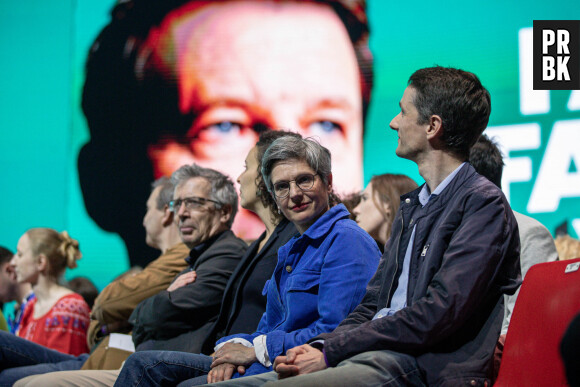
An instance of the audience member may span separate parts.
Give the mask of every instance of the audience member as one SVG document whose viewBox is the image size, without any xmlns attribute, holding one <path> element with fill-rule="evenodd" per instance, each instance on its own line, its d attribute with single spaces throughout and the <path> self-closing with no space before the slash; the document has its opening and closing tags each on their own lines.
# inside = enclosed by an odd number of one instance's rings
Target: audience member
<svg viewBox="0 0 580 387">
<path fill-rule="evenodd" d="M 7 369 L 29 364 L 29 359 L 36 357 L 37 353 L 44 352 L 59 354 L 79 355 L 88 352 L 86 340 L 90 310 L 81 296 L 60 285 L 59 280 L 66 268 L 73 268 L 77 265 L 76 261 L 81 258 L 78 242 L 70 237 L 66 231 L 60 233 L 50 228 L 34 228 L 27 231 L 18 241 L 17 252 L 11 260 L 18 282 L 29 282 L 36 296 L 27 305 L 23 313 L 20 326 L 16 336 L 0 331 L 0 380 L 7 381 Z"/>
<path fill-rule="evenodd" d="M 359 226 L 369 233 L 377 242 L 382 251 L 390 235 L 393 221 L 400 205 L 400 196 L 417 188 L 417 184 L 407 176 L 399 174 L 383 174 L 381 175 L 373 176 L 365 189 L 362 193 L 360 203 L 354 208 L 353 213 Z"/>
<path fill-rule="evenodd" d="M 72 291 L 76 293 L 81 295 L 91 310 L 92 310 L 95 300 L 99 294 L 98 290 L 94 283 L 87 277 L 75 277 L 66 282 L 66 287 Z"/>
<path fill-rule="evenodd" d="M 204 330 L 191 331 L 179 336 L 181 340 L 186 341 L 190 344 L 189 350 L 193 353 L 211 353 L 217 339 L 233 334 L 251 331 L 257 326 L 266 307 L 266 298 L 262 293 L 265 283 L 270 277 L 276 265 L 278 248 L 288 242 L 297 232 L 295 226 L 282 215 L 278 213 L 276 203 L 266 188 L 260 173 L 262 157 L 267 148 L 275 139 L 288 135 L 300 138 L 299 134 L 283 131 L 268 131 L 262 133 L 259 140 L 246 157 L 245 170 L 239 177 L 241 206 L 256 213 L 264 223 L 266 229 L 262 235 L 250 245 L 236 270 L 231 276 L 223 296 L 219 316 L 209 333 Z M 17 385 L 32 385 L 42 382 L 76 385 L 90 385 L 95 379 L 104 385 L 113 385 L 121 370 L 103 372 L 99 371 L 64 372 L 52 373 L 41 378 L 26 378 Z M 172 350 L 171 342 L 166 342 L 162 349 Z"/>
<path fill-rule="evenodd" d="M 181 240 L 174 215 L 169 209 L 169 204 L 172 199 L 174 187 L 170 179 L 163 177 L 153 182 L 151 186 L 152 190 L 146 204 L 146 211 L 142 223 L 145 230 L 147 245 L 161 251 L 161 255 L 147 265 L 145 269 L 138 270 L 134 269 L 105 287 L 97 299 L 91 314 L 91 325 L 89 329 L 89 345 L 93 346 L 100 342 L 99 347 L 91 355 L 88 361 L 83 365 L 83 369 L 117 369 L 129 354 L 118 352 L 108 346 L 109 341 L 106 337 L 111 333 L 118 332 L 125 333 L 130 330 L 129 317 L 138 304 L 144 300 L 157 294 L 166 289 L 175 277 L 188 266 L 185 260 L 189 253 L 189 249 Z"/>
<path fill-rule="evenodd" d="M 470 149 L 487 125 L 491 107 L 489 94 L 474 74 L 451 68 L 436 67 L 418 70 L 411 77 L 400 103 L 401 111 L 389 124 L 398 134 L 397 156 L 415 161 L 426 184 L 403 196 L 379 269 L 369 284 L 364 300 L 333 332 L 317 336 L 307 344 L 289 350 L 273 362 L 276 372 L 240 379 L 235 385 L 259 385 L 269 380 L 280 386 L 394 385 L 484 385 L 489 383 L 493 351 L 499 335 L 503 318 L 503 293 L 514 293 L 519 283 L 519 241 L 516 221 L 507 201 L 499 189 L 477 173 L 467 162 Z"/>
<path fill-rule="evenodd" d="M 558 254 L 551 234 L 539 221 L 513 210 L 517 222 L 521 248 L 520 261 L 522 280 L 531 266 L 538 263 L 558 260 Z M 501 181 L 504 163 L 502 154 L 497 145 L 483 133 L 470 151 L 469 161 L 478 173 L 485 177 L 501 189 Z M 494 380 L 499 371 L 505 338 L 519 291 L 519 287 L 514 295 L 504 295 L 505 309 L 501 333 L 494 356 Z"/>
<path fill-rule="evenodd" d="M 352 221 L 342 203 L 331 208 L 332 177 L 329 151 L 314 141 L 286 136 L 274 141 L 267 150 L 262 161 L 262 174 L 265 184 L 275 199 L 279 211 L 295 225 L 300 234 L 279 249 L 276 268 L 264 291 L 267 295 L 266 311 L 254 333 L 233 335 L 218 340 L 214 357 L 173 352 L 144 352 L 134 354 L 127 360 L 115 385 L 123 386 L 134 383 L 142 385 L 161 385 L 175 383 L 193 377 L 198 377 L 190 383 L 199 384 L 261 373 L 271 370 L 272 360 L 290 348 L 305 342 L 315 335 L 332 330 L 360 301 L 367 283 L 377 267 L 379 251 L 371 237 Z"/>
<path fill-rule="evenodd" d="M 559 260 L 567 260 L 571 259 L 580 258 L 580 240 L 575 239 L 568 235 L 564 235 L 562 236 L 558 236 L 555 240 L 555 245 L 559 256 Z"/>
<path fill-rule="evenodd" d="M 18 329 L 26 304 L 34 297 L 30 283 L 20 283 L 17 281 L 16 274 L 13 267 L 10 262 L 14 254 L 6 248 L 0 246 L 0 303 L 3 304 L 10 302 L 16 301 L 14 308 L 14 316 L 8 315 L 8 327 L 11 333 L 15 333 Z"/>
</svg>

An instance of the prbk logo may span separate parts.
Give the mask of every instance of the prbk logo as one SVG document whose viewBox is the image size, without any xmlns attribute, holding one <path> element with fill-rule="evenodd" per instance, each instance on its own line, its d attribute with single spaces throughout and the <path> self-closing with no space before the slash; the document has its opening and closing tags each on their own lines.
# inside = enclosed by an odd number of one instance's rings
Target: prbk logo
<svg viewBox="0 0 580 387">
<path fill-rule="evenodd" d="M 533 90 L 580 90 L 580 20 L 533 20 Z"/>
</svg>

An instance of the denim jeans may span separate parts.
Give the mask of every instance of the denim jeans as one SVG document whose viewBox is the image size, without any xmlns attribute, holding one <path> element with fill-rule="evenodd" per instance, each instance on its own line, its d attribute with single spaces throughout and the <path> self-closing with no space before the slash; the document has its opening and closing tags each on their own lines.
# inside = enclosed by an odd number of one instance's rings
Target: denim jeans
<svg viewBox="0 0 580 387">
<path fill-rule="evenodd" d="M 48 348 L 16 336 L 8 332 L 0 331 L 0 386 L 12 386 L 13 383 L 22 378 L 31 375 L 41 374 L 49 372 L 65 370 L 76 370 L 80 369 L 88 357 L 88 354 L 84 354 L 77 357 L 54 350 Z"/>
<path fill-rule="evenodd" d="M 208 374 L 211 368 L 212 358 L 206 355 L 172 351 L 140 351 L 133 354 L 127 359 L 114 386 L 122 387 L 133 386 L 150 386 L 175 385 L 180 382 L 191 378 L 203 376 Z"/>
</svg>

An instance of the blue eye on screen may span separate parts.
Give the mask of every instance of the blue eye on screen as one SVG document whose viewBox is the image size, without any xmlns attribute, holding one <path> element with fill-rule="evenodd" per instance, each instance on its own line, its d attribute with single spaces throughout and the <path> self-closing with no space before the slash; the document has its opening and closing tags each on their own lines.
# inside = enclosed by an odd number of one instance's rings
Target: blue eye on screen
<svg viewBox="0 0 580 387">
<path fill-rule="evenodd" d="M 224 134 L 241 131 L 242 125 L 239 124 L 234 122 L 228 121 L 221 121 L 221 122 L 210 125 L 205 129 L 208 130 L 215 130 L 219 132 L 220 133 Z"/>
<path fill-rule="evenodd" d="M 321 133 L 326 133 L 326 134 L 338 131 L 342 132 L 342 129 L 340 125 L 334 122 L 326 120 L 322 120 L 324 121 L 318 121 L 311 124 L 310 125 L 309 129 L 313 131 L 317 131 Z"/>
</svg>

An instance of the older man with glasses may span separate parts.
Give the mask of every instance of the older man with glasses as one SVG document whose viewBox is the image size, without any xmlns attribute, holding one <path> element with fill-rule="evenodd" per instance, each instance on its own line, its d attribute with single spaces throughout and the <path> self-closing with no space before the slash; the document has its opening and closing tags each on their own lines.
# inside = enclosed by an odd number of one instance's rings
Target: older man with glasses
<svg viewBox="0 0 580 387">
<path fill-rule="evenodd" d="M 189 266 L 175 280 L 168 289 L 142 302 L 134 311 L 129 320 L 133 327 L 133 340 L 138 349 L 170 349 L 188 351 L 189 340 L 184 340 L 182 336 L 191 331 L 209 330 L 220 309 L 220 301 L 228 280 L 248 246 L 230 230 L 238 207 L 238 197 L 232 182 L 229 178 L 219 172 L 193 164 L 183 166 L 173 173 L 172 178 L 175 187 L 173 198 L 169 205 L 174 215 L 182 241 L 191 249 L 187 262 Z"/>
</svg>

